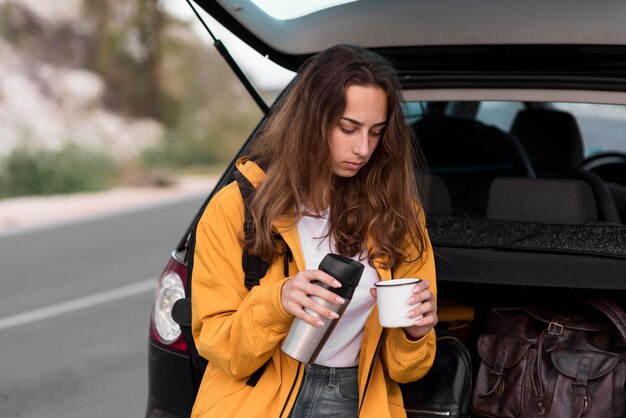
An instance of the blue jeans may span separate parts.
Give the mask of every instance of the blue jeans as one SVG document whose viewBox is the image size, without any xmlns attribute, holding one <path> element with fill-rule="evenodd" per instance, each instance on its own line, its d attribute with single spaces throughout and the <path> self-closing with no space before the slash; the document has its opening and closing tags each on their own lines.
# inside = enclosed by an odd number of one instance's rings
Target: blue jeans
<svg viewBox="0 0 626 418">
<path fill-rule="evenodd" d="M 306 365 L 304 379 L 289 418 L 316 418 L 335 417 L 348 418 L 357 417 L 358 413 L 359 398 L 357 377 L 358 373 L 358 367 L 340 368 L 332 368 L 316 365 Z"/>
</svg>

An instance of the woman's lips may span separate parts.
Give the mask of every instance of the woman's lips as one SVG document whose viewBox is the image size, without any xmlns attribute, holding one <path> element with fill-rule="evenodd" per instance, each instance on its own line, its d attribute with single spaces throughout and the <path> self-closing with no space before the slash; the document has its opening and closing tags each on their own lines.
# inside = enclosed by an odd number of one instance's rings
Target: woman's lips
<svg viewBox="0 0 626 418">
<path fill-rule="evenodd" d="M 363 165 L 363 163 L 349 162 L 345 161 L 344 164 L 346 167 L 347 168 L 351 170 L 356 170 L 360 169 Z"/>
</svg>

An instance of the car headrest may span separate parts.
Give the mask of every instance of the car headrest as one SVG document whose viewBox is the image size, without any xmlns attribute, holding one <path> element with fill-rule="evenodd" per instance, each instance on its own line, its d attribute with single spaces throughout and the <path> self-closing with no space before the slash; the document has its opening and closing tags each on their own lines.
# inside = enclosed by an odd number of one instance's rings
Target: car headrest
<svg viewBox="0 0 626 418">
<path fill-rule="evenodd" d="M 422 173 L 418 173 L 418 179 L 421 202 L 426 213 L 441 214 L 452 214 L 452 207 L 450 194 L 446 184 L 441 178 L 435 175 Z"/>
<path fill-rule="evenodd" d="M 518 175 L 529 175 L 528 171 L 532 171 L 532 167 L 528 156 L 516 137 L 493 126 L 487 125 L 475 120 L 466 119 L 445 115 L 427 115 L 413 124 L 412 127 L 419 141 L 421 149 L 428 162 L 429 170 L 434 173 L 443 175 L 451 173 L 466 172 L 474 173 L 488 171 L 499 172 L 508 174 L 519 171 Z"/>
<path fill-rule="evenodd" d="M 519 139 L 525 148 L 534 166 L 538 171 L 545 170 L 580 170 L 584 157 L 584 149 L 581 134 L 575 118 L 569 113 L 555 110 L 541 109 L 526 109 L 518 113 L 511 128 L 511 133 Z"/>
<path fill-rule="evenodd" d="M 552 224 L 576 224 L 580 225 L 597 221 L 596 206 L 593 193 L 589 185 L 579 180 L 572 180 L 537 178 L 522 178 L 503 177 L 494 179 L 491 185 L 487 208 L 487 218 L 516 221 L 537 222 Z"/>
</svg>

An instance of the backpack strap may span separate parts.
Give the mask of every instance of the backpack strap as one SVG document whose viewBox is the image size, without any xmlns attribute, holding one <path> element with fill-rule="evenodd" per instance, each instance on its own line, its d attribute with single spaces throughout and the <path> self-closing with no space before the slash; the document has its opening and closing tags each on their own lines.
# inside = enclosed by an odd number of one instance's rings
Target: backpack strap
<svg viewBox="0 0 626 418">
<path fill-rule="evenodd" d="M 242 260 L 242 266 L 245 274 L 244 279 L 245 286 L 249 291 L 255 286 L 259 284 L 261 278 L 265 276 L 269 265 L 259 256 L 249 254 L 247 249 L 244 245 Z M 250 182 L 240 171 L 235 171 L 235 178 L 243 198 L 244 208 L 244 224 L 243 226 L 245 241 L 251 240 L 254 229 L 254 225 L 250 206 L 255 190 L 254 186 Z"/>
<path fill-rule="evenodd" d="M 250 254 L 244 244 L 242 259 L 242 266 L 244 273 L 244 283 L 246 288 L 250 290 L 255 286 L 259 285 L 261 279 L 266 275 L 269 264 L 259 256 Z M 245 240 L 248 241 L 252 238 L 254 227 L 252 213 L 250 208 L 255 189 L 251 183 L 238 169 L 235 173 L 235 177 L 242 195 L 244 208 L 244 222 L 243 227 Z M 246 385 L 253 387 L 257 384 L 269 362 L 269 360 L 247 378 Z M 285 278 L 289 273 L 289 261 L 293 259 L 289 248 L 285 244 L 284 266 Z"/>
</svg>

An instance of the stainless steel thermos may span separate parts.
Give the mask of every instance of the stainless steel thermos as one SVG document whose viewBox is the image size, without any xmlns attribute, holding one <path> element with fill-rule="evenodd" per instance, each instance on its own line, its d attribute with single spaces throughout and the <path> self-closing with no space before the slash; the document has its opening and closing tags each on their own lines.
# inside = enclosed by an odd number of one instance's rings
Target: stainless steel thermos
<svg viewBox="0 0 626 418">
<path fill-rule="evenodd" d="M 340 316 L 334 319 L 323 317 L 310 310 L 306 309 L 307 313 L 321 320 L 324 325 L 317 327 L 309 324 L 298 318 L 295 318 L 288 334 L 281 347 L 282 351 L 291 357 L 303 363 L 312 364 L 321 350 L 341 317 L 353 295 L 363 273 L 364 265 L 347 257 L 334 254 L 327 254 L 320 264 L 319 269 L 334 277 L 343 285 L 339 288 L 334 288 L 320 282 L 316 283 L 341 297 L 346 301 L 343 305 L 330 303 L 316 296 L 311 296 L 316 302 L 336 312 Z"/>
</svg>

